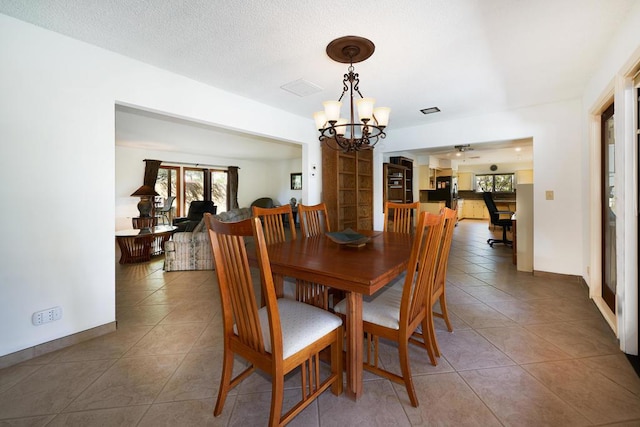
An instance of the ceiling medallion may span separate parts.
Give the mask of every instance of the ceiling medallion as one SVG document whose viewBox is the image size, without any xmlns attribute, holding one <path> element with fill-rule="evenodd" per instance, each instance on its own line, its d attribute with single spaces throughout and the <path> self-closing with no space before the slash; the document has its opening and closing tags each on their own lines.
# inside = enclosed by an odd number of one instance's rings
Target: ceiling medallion
<svg viewBox="0 0 640 427">
<path fill-rule="evenodd" d="M 324 111 L 313 113 L 316 126 L 320 133 L 319 140 L 334 149 L 346 152 L 352 152 L 367 149 L 373 149 L 378 140 L 386 137 L 384 130 L 388 124 L 390 108 L 380 107 L 374 109 L 375 99 L 363 97 L 359 89 L 359 75 L 354 72 L 353 64 L 364 61 L 372 55 L 375 50 L 375 46 L 370 40 L 356 36 L 346 36 L 331 41 L 326 49 L 327 55 L 334 61 L 349 64 L 348 73 L 344 75 L 342 93 L 337 101 L 327 101 L 323 103 Z M 340 117 L 341 102 L 347 91 L 349 96 L 349 119 Z M 356 93 L 359 97 L 355 102 L 356 109 L 354 107 L 354 97 Z M 355 120 L 355 112 L 357 108 L 358 120 Z"/>
</svg>

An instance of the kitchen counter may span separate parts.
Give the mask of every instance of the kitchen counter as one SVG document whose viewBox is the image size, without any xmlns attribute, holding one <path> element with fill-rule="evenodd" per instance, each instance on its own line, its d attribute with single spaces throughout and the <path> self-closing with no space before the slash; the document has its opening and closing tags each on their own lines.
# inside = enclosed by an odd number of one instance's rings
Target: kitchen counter
<svg viewBox="0 0 640 427">
<path fill-rule="evenodd" d="M 494 193 L 493 196 L 495 202 L 506 203 L 516 203 L 516 193 Z M 483 200 L 483 193 L 474 191 L 458 191 L 458 198 L 469 200 Z"/>
</svg>

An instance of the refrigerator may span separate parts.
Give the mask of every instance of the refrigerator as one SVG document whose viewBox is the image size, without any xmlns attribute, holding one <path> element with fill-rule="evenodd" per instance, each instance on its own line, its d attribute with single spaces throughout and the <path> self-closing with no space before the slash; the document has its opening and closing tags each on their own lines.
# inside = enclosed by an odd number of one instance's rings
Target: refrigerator
<svg viewBox="0 0 640 427">
<path fill-rule="evenodd" d="M 428 201 L 433 202 L 444 201 L 447 207 L 453 209 L 457 208 L 458 191 L 457 186 L 457 177 L 446 176 L 448 177 L 436 177 L 436 190 L 428 190 Z"/>
</svg>

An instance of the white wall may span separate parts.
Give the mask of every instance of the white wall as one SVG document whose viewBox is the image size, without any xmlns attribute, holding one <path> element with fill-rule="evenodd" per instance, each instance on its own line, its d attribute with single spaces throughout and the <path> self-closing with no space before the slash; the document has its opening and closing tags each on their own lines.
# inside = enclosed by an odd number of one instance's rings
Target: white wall
<svg viewBox="0 0 640 427">
<path fill-rule="evenodd" d="M 422 147 L 441 147 L 463 144 L 525 138 L 533 138 L 534 190 L 534 216 L 535 220 L 534 241 L 534 270 L 574 275 L 581 275 L 584 268 L 583 256 L 577 248 L 583 247 L 583 224 L 587 215 L 582 208 L 581 194 L 585 171 L 580 168 L 584 154 L 581 131 L 581 103 L 578 99 L 457 120 L 438 122 L 425 126 L 393 130 L 385 140 L 385 149 L 395 151 L 416 149 Z M 554 190 L 555 200 L 545 201 L 545 190 Z M 572 216 L 570 221 L 558 220 L 568 215 Z M 381 192 L 375 196 L 381 197 Z"/>
<path fill-rule="evenodd" d="M 238 172 L 239 180 L 238 202 L 240 207 L 247 207 L 255 200 L 261 197 L 270 197 L 283 203 L 287 203 L 291 197 L 300 198 L 301 191 L 290 190 L 290 172 L 301 172 L 301 158 L 296 160 L 266 161 L 256 161 L 171 152 L 147 150 L 119 146 L 115 146 L 116 196 L 115 204 L 116 230 L 131 228 L 131 218 L 139 215 L 137 208 L 139 198 L 129 196 L 133 191 L 141 185 L 145 166 L 144 159 L 155 159 L 167 162 L 177 162 L 237 166 L 241 168 Z M 211 141 L 212 145 L 218 141 Z"/>
<path fill-rule="evenodd" d="M 116 103 L 187 118 L 218 126 L 303 144 L 304 162 L 319 164 L 319 150 L 304 148 L 309 143 L 318 144 L 312 121 L 234 95 L 0 14 L 0 173 L 6 185 L 0 187 L 0 221 L 5 225 L 0 252 L 0 356 L 115 321 L 114 232 L 117 195 L 119 208 L 136 204 L 126 195 L 138 187 L 126 177 L 116 192 L 116 164 L 114 107 Z M 65 314 L 61 320 L 36 327 L 31 325 L 32 312 L 61 305 Z M 141 158 L 130 159 L 134 169 L 142 167 Z M 256 193 L 269 190 L 256 186 Z M 126 165 L 119 155 L 118 166 Z"/>
<path fill-rule="evenodd" d="M 586 237 L 583 255 L 587 261 L 583 275 L 590 287 L 592 297 L 618 335 L 621 348 L 627 353 L 637 355 L 639 350 L 638 333 L 638 262 L 637 241 L 638 237 L 637 184 L 637 146 L 633 113 L 635 109 L 636 96 L 629 85 L 629 74 L 640 62 L 640 3 L 636 3 L 610 44 L 609 48 L 585 89 L 583 99 L 582 145 L 586 154 L 581 165 L 585 175 L 591 179 L 585 179 L 581 189 L 584 195 L 582 209 L 592 214 L 584 224 L 583 233 Z M 599 184 L 600 154 L 597 117 L 604 101 L 615 94 L 616 176 L 616 220 L 617 266 L 616 312 L 612 313 L 601 298 L 601 258 L 600 191 Z"/>
<path fill-rule="evenodd" d="M 277 188 L 279 191 L 271 196 L 277 204 L 288 204 L 291 198 L 295 197 L 298 202 L 307 202 L 303 200 L 303 190 L 291 190 L 291 186 L 290 177 L 291 173 L 302 173 L 303 169 L 301 159 L 295 159 L 279 162 L 270 162 L 268 166 L 272 176 L 278 180 L 279 184 Z M 308 175 L 304 176 L 302 181 L 303 189 L 307 186 Z"/>
</svg>

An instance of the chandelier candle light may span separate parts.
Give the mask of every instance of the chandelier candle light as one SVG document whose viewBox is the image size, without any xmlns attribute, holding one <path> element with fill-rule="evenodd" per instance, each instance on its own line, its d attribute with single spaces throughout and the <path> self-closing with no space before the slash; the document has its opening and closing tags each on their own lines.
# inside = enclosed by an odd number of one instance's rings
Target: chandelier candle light
<svg viewBox="0 0 640 427">
<path fill-rule="evenodd" d="M 353 64 L 364 61 L 372 55 L 375 49 L 374 45 L 370 40 L 356 36 L 346 36 L 331 41 L 326 49 L 327 55 L 336 62 L 349 64 L 348 73 L 344 74 L 343 85 L 343 90 L 338 101 L 327 101 L 323 103 L 324 111 L 314 112 L 314 119 L 320 134 L 319 140 L 325 142 L 329 147 L 342 150 L 347 153 L 366 149 L 373 149 L 378 140 L 386 137 L 384 130 L 388 123 L 391 108 L 379 107 L 374 109 L 375 99 L 363 97 L 359 89 L 359 75 L 354 72 Z M 341 102 L 348 90 L 349 94 L 350 119 L 340 118 Z M 355 120 L 354 94 L 361 96 L 355 102 L 358 114 L 358 121 Z"/>
</svg>

